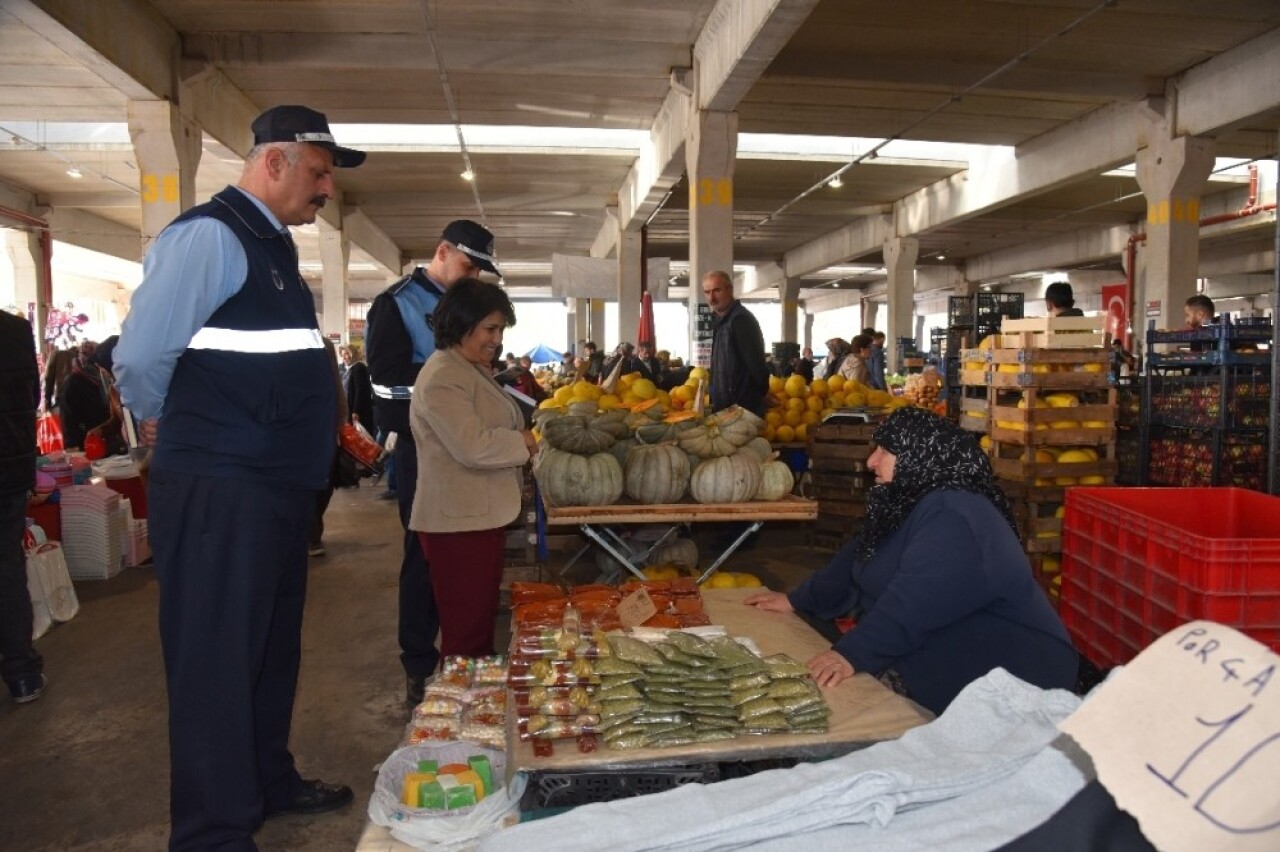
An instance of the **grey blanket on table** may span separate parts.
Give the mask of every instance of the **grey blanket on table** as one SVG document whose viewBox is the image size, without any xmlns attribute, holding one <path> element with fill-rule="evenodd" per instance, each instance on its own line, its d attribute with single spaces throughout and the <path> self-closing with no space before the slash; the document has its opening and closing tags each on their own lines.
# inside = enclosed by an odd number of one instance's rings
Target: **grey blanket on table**
<svg viewBox="0 0 1280 852">
<path fill-rule="evenodd" d="M 652 850 L 803 849 L 807 852 L 864 847 L 883 852 L 898 850 L 990 850 L 1022 834 L 1049 818 L 1083 786 L 1092 769 L 1067 737 L 1059 739 L 1058 724 L 1075 710 L 1081 699 L 1063 690 L 1040 690 L 999 669 L 967 686 L 939 718 L 902 736 L 832 760 L 706 785 L 688 785 L 658 794 L 580 807 L 563 815 L 521 824 L 489 836 L 480 846 L 482 851 L 554 849 L 558 852 L 612 850 Z"/>
</svg>

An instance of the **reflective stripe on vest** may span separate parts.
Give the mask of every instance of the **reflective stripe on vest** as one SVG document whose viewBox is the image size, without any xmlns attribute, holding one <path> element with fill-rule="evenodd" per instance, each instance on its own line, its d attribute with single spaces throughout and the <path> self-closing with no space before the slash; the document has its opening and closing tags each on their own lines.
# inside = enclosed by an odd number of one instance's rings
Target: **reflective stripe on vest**
<svg viewBox="0 0 1280 852">
<path fill-rule="evenodd" d="M 203 327 L 195 334 L 188 345 L 189 349 L 224 351 L 257 354 L 269 354 L 314 349 L 323 349 L 323 339 L 318 329 L 296 328 L 253 331 L 234 329 Z"/>
<path fill-rule="evenodd" d="M 395 400 L 410 400 L 412 397 L 412 387 L 401 386 L 389 387 L 373 383 L 372 388 L 374 395 L 384 399 Z"/>
</svg>

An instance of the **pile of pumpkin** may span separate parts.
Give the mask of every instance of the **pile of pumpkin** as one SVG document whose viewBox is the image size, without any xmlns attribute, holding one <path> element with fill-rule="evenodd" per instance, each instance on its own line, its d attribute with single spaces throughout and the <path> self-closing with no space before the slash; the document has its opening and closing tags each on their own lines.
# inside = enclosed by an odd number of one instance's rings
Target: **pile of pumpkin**
<svg viewBox="0 0 1280 852">
<path fill-rule="evenodd" d="M 769 381 L 769 406 L 766 412 L 763 436 L 767 441 L 779 443 L 806 442 L 811 427 L 819 423 L 827 412 L 842 408 L 861 408 L 892 409 L 905 406 L 905 401 L 887 392 L 876 390 L 838 375 L 806 383 L 802 376 L 796 374 L 787 378 L 771 377 Z"/>
<path fill-rule="evenodd" d="M 546 503 L 552 506 L 597 506 L 615 504 L 624 495 L 641 504 L 665 504 L 681 502 L 687 493 L 700 503 L 731 503 L 781 499 L 794 486 L 790 468 L 776 460 L 768 442 L 762 438 L 763 420 L 737 405 L 701 418 L 695 411 L 670 411 L 656 398 L 637 403 L 602 410 L 597 401 L 579 400 L 563 408 L 549 407 L 538 410 L 534 418 L 541 445 L 534 464 L 534 474 Z"/>
</svg>

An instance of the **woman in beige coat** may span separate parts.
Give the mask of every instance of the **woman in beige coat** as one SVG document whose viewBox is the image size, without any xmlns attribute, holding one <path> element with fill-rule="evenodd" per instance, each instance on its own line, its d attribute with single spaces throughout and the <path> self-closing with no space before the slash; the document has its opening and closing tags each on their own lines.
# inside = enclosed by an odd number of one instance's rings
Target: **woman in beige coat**
<svg viewBox="0 0 1280 852">
<path fill-rule="evenodd" d="M 501 350 L 504 328 L 515 324 L 515 314 L 507 295 L 499 286 L 464 277 L 447 290 L 431 318 L 437 347 L 418 375 L 411 400 L 410 422 L 419 457 L 417 489 L 409 526 L 417 532 L 430 568 L 431 581 L 440 614 L 442 655 L 484 656 L 494 653 L 494 628 L 503 563 L 504 527 L 518 515 L 521 506 L 522 468 L 537 450 L 533 434 L 524 429 L 521 410 L 493 379 L 489 366 Z"/>
</svg>

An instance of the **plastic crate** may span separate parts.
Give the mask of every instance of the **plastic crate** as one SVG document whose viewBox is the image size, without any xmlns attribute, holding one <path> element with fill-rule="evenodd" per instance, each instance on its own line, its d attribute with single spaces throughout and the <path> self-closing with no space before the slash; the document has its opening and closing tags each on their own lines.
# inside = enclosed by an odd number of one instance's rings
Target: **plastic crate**
<svg viewBox="0 0 1280 852">
<path fill-rule="evenodd" d="M 530 778 L 520 805 L 522 811 L 575 806 L 657 793 L 688 784 L 713 783 L 721 779 L 719 765 L 712 763 L 674 767 L 649 767 L 641 769 L 613 769 L 597 772 L 537 772 Z"/>
<path fill-rule="evenodd" d="M 1196 429 L 1267 430 L 1269 421 L 1272 382 L 1269 369 L 1254 367 L 1225 368 L 1225 374 L 1219 372 L 1191 375 L 1164 375 L 1156 373 L 1149 376 L 1151 423 Z"/>
<path fill-rule="evenodd" d="M 1082 654 L 1102 667 L 1124 664 L 1158 637 L 1188 621 L 1205 618 L 1237 629 L 1280 651 L 1280 498 L 1238 488 L 1080 488 L 1068 490 L 1063 528 L 1062 618 Z"/>
</svg>

